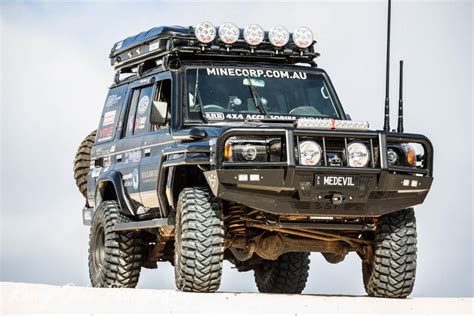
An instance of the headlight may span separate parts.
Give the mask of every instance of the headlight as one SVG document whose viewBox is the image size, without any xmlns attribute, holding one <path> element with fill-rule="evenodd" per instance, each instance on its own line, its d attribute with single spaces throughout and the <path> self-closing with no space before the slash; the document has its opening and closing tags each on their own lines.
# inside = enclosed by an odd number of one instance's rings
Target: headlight
<svg viewBox="0 0 474 316">
<path fill-rule="evenodd" d="M 211 42 L 215 39 L 216 35 L 216 30 L 214 26 L 214 25 L 209 22 L 199 22 L 195 27 L 195 35 L 199 42 L 206 44 Z"/>
<path fill-rule="evenodd" d="M 239 29 L 235 24 L 231 23 L 225 23 L 221 25 L 220 24 L 218 32 L 220 40 L 224 43 L 229 45 L 235 43 L 238 39 L 240 34 L 240 30 Z"/>
<path fill-rule="evenodd" d="M 397 162 L 399 158 L 397 152 L 392 149 L 388 149 L 387 154 L 387 160 L 390 165 L 395 165 Z"/>
<path fill-rule="evenodd" d="M 232 162 L 263 162 L 268 161 L 268 148 L 267 139 L 263 138 L 250 138 L 230 137 L 226 142 L 224 148 L 224 155 L 225 161 Z"/>
<path fill-rule="evenodd" d="M 348 145 L 348 153 L 347 157 L 348 161 L 348 165 L 351 167 L 365 167 L 367 166 L 370 159 L 370 155 L 367 146 L 361 143 L 355 142 Z"/>
<path fill-rule="evenodd" d="M 313 42 L 313 35 L 311 31 L 311 30 L 306 27 L 302 26 L 303 27 L 299 27 L 293 32 L 292 39 L 296 46 L 303 49 L 309 47 Z"/>
<path fill-rule="evenodd" d="M 259 45 L 264 39 L 264 35 L 265 35 L 264 31 L 262 27 L 256 24 L 251 24 L 253 25 L 248 25 L 244 30 L 244 38 L 246 42 L 250 45 L 255 46 Z"/>
<path fill-rule="evenodd" d="M 288 43 L 289 39 L 289 34 L 288 30 L 284 27 L 280 25 L 271 28 L 269 32 L 269 39 L 272 45 L 278 47 L 282 47 L 286 45 Z"/>
<path fill-rule="evenodd" d="M 317 142 L 306 140 L 308 141 L 302 141 L 299 145 L 299 160 L 301 165 L 316 165 L 320 162 L 321 158 L 322 151 L 320 146 Z"/>
</svg>

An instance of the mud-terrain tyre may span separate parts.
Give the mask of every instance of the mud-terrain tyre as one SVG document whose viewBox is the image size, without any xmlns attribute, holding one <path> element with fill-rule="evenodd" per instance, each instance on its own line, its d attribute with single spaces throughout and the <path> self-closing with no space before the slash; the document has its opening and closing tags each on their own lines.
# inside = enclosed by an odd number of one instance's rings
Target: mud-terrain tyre
<svg viewBox="0 0 474 316">
<path fill-rule="evenodd" d="M 364 286 L 367 293 L 370 296 L 390 298 L 405 298 L 412 292 L 415 280 L 416 273 L 417 243 L 416 223 L 414 211 L 411 207 L 381 217 L 379 227 L 375 233 L 375 242 L 373 259 L 371 263 L 363 262 L 362 267 Z"/>
<path fill-rule="evenodd" d="M 259 292 L 266 293 L 300 294 L 304 289 L 309 275 L 310 253 L 308 252 L 289 252 L 281 255 L 277 260 L 271 261 L 267 261 L 254 269 L 254 275 L 256 284 Z"/>
<path fill-rule="evenodd" d="M 191 292 L 213 292 L 217 291 L 220 285 L 223 265 L 224 247 L 224 233 L 223 214 L 220 205 L 207 188 L 199 187 L 183 189 L 179 196 L 176 214 L 175 258 L 175 280 L 177 289 L 182 291 Z"/>
<path fill-rule="evenodd" d="M 78 188 L 81 193 L 87 198 L 87 175 L 90 169 L 90 159 L 91 151 L 92 147 L 96 140 L 96 130 L 94 130 L 82 141 L 76 153 L 74 161 L 74 177 Z"/>
<path fill-rule="evenodd" d="M 127 231 L 117 232 L 111 231 L 115 223 L 125 223 L 131 220 L 120 212 L 120 205 L 115 201 L 104 201 L 99 206 L 93 216 L 90 232 L 89 245 L 89 272 L 91 283 L 93 287 L 125 287 L 132 288 L 136 286 L 138 282 L 142 261 L 143 241 L 139 232 L 133 231 Z"/>
</svg>

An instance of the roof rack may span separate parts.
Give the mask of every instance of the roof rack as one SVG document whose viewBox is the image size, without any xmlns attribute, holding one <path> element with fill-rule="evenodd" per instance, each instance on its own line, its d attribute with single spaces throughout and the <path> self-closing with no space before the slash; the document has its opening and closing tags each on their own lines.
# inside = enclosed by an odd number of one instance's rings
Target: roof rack
<svg viewBox="0 0 474 316">
<path fill-rule="evenodd" d="M 264 40 L 257 46 L 251 46 L 240 36 L 235 43 L 228 45 L 217 38 L 206 44 L 199 41 L 195 34 L 193 27 L 171 26 L 160 26 L 127 38 L 113 45 L 110 55 L 111 64 L 116 72 L 121 74 L 136 72 L 140 75 L 144 70 L 161 65 L 168 67 L 171 60 L 176 59 L 223 59 L 272 62 L 289 64 L 304 63 L 315 65 L 314 61 L 320 54 L 314 51 L 315 40 L 309 47 L 303 49 L 298 47 L 293 43 L 288 43 L 282 47 L 274 47 L 269 40 L 268 32 L 265 32 Z M 240 34 L 243 34 L 243 30 L 239 28 Z"/>
</svg>

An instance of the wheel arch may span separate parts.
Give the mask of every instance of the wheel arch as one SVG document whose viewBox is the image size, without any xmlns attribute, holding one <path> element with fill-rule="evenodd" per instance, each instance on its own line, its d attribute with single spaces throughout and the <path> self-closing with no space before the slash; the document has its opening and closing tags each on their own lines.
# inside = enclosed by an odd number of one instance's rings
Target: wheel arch
<svg viewBox="0 0 474 316">
<path fill-rule="evenodd" d="M 132 204 L 123 186 L 122 176 L 119 172 L 115 171 L 109 171 L 102 174 L 97 180 L 94 198 L 95 202 L 95 209 L 104 201 L 114 200 L 118 202 L 120 206 L 122 213 L 126 215 L 134 215 L 134 209 Z"/>
</svg>

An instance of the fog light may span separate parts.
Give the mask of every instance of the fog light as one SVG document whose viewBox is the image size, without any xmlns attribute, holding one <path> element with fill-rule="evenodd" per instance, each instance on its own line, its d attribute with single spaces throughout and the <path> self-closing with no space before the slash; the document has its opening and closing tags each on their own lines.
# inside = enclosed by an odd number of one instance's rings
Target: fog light
<svg viewBox="0 0 474 316">
<path fill-rule="evenodd" d="M 220 40 L 224 43 L 229 45 L 235 43 L 238 39 L 240 34 L 240 30 L 239 29 L 235 24 L 231 23 L 225 23 L 219 26 L 219 32 L 218 30 Z"/>
<path fill-rule="evenodd" d="M 288 30 L 284 27 L 280 25 L 271 28 L 269 32 L 269 40 L 273 46 L 279 47 L 283 47 L 284 46 L 288 43 L 289 39 L 289 34 Z"/>
</svg>

